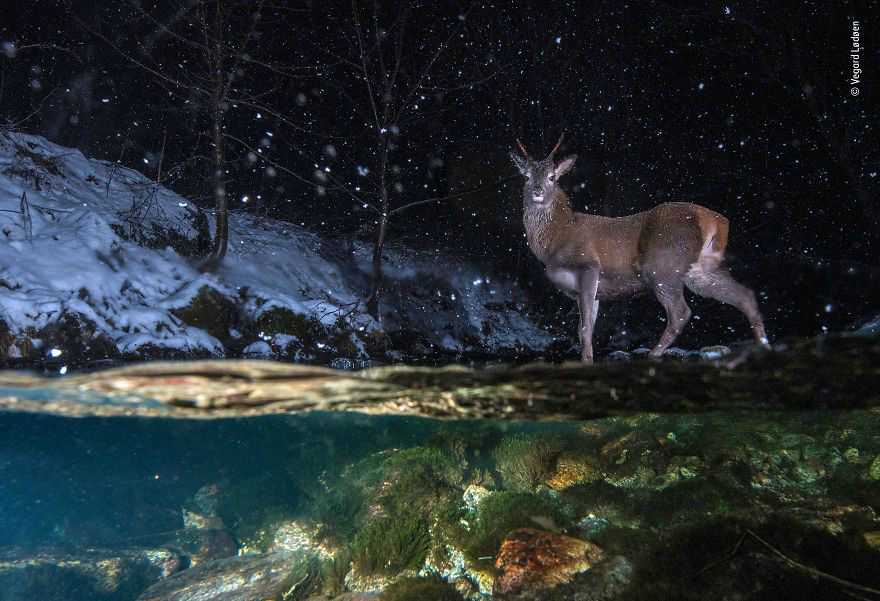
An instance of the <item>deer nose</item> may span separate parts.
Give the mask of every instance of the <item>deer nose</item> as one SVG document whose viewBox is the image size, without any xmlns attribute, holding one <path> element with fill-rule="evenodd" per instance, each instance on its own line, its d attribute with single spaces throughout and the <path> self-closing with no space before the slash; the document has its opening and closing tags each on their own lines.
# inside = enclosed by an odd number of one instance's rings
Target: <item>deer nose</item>
<svg viewBox="0 0 880 601">
<path fill-rule="evenodd" d="M 544 194 L 544 190 L 540 187 L 535 187 L 534 189 L 533 187 L 531 192 L 533 197 L 536 198 L 543 198 Z"/>
</svg>

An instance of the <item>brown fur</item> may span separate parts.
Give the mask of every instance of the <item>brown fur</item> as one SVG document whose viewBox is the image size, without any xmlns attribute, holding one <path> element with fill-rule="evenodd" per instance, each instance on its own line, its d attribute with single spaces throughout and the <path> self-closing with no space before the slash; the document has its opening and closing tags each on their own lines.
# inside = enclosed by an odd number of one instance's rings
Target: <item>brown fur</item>
<svg viewBox="0 0 880 601">
<path fill-rule="evenodd" d="M 753 292 L 732 279 L 722 265 L 728 239 L 729 222 L 725 217 L 704 207 L 689 203 L 664 203 L 647 211 L 617 218 L 611 218 L 575 212 L 556 181 L 573 166 L 574 156 L 556 165 L 551 156 L 539 163 L 511 155 L 526 178 L 524 189 L 524 224 L 530 249 L 545 266 L 548 277 L 567 294 L 578 301 L 580 316 L 579 334 L 583 361 L 592 362 L 592 333 L 598 307 L 598 300 L 632 296 L 652 290 L 666 310 L 668 319 L 665 331 L 651 353 L 653 357 L 659 356 L 672 344 L 691 316 L 683 294 L 685 285 L 694 292 L 735 306 L 749 318 L 756 341 L 762 346 L 768 346 L 762 319 Z"/>
</svg>

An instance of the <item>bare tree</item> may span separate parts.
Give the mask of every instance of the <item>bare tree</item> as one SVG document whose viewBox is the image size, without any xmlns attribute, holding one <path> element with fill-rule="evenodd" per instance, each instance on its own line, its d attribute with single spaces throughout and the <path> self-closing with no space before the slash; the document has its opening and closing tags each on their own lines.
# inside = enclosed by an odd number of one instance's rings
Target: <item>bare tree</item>
<svg viewBox="0 0 880 601">
<path fill-rule="evenodd" d="M 207 154 L 211 172 L 210 180 L 215 210 L 215 232 L 211 251 L 198 267 L 204 271 L 214 271 L 221 265 L 227 250 L 229 237 L 226 168 L 226 150 L 232 140 L 226 130 L 227 113 L 235 103 L 236 97 L 249 98 L 256 96 L 235 85 L 246 76 L 244 67 L 259 64 L 249 56 L 249 50 L 257 36 L 257 27 L 261 19 L 264 0 L 195 0 L 171 4 L 171 14 L 163 19 L 133 4 L 139 18 L 151 24 L 152 33 L 144 39 L 135 39 L 136 50 L 125 47 L 104 33 L 85 24 L 71 11 L 71 15 L 84 27 L 141 70 L 183 103 L 193 108 L 197 116 L 206 122 L 207 135 L 198 137 L 206 140 L 210 150 Z M 236 32 L 233 23 L 247 22 L 243 32 Z"/>
<path fill-rule="evenodd" d="M 452 85 L 451 80 L 483 81 L 492 76 L 490 72 L 475 73 L 474 69 L 455 63 L 450 56 L 450 46 L 460 43 L 468 12 L 442 15 L 432 22 L 433 30 L 424 25 L 429 21 L 415 13 L 426 8 L 416 2 L 393 10 L 377 1 L 365 5 L 353 0 L 346 9 L 331 8 L 325 13 L 316 14 L 312 27 L 302 39 L 329 61 L 321 76 L 335 91 L 340 128 L 334 137 L 342 143 L 339 159 L 360 174 L 356 184 L 344 181 L 343 177 L 320 172 L 320 177 L 328 179 L 328 192 L 337 192 L 353 200 L 371 215 L 373 223 L 372 280 L 365 309 L 377 320 L 381 319 L 379 306 L 383 291 L 383 254 L 393 217 L 415 207 L 452 197 L 436 198 L 413 201 L 403 196 L 402 175 L 398 164 L 407 133 L 448 108 L 447 93 L 438 91 L 467 89 L 468 85 Z"/>
</svg>

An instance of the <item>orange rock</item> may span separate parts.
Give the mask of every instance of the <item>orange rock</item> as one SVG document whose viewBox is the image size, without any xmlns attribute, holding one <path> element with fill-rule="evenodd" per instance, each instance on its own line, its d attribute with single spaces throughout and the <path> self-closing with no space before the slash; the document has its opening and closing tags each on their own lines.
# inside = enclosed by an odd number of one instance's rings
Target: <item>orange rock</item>
<svg viewBox="0 0 880 601">
<path fill-rule="evenodd" d="M 496 567 L 499 571 L 493 583 L 493 595 L 501 595 L 534 591 L 545 589 L 569 582 L 573 575 L 588 570 L 603 557 L 603 552 L 599 547 L 589 542 L 563 535 L 529 528 L 523 528 L 510 532 L 501 547 L 496 562 Z"/>
</svg>

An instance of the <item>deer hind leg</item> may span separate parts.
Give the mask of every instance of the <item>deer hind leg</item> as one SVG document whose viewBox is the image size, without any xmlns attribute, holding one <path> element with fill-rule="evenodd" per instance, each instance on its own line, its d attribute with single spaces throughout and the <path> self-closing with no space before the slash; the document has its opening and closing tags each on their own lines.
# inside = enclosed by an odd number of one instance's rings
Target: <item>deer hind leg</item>
<svg viewBox="0 0 880 601">
<path fill-rule="evenodd" d="M 754 291 L 734 280 L 724 268 L 715 266 L 710 270 L 702 270 L 694 266 L 685 277 L 685 283 L 690 290 L 702 296 L 720 301 L 736 308 L 746 315 L 749 320 L 754 337 L 758 346 L 766 349 L 770 348 L 761 313 L 758 307 Z"/>
<path fill-rule="evenodd" d="M 680 280 L 671 279 L 664 282 L 656 282 L 653 287 L 656 297 L 663 306 L 667 315 L 667 325 L 657 345 L 650 351 L 649 356 L 653 358 L 660 357 L 667 348 L 672 345 L 675 340 L 683 330 L 690 318 L 692 313 L 685 300 L 683 292 L 683 286 Z"/>
</svg>

